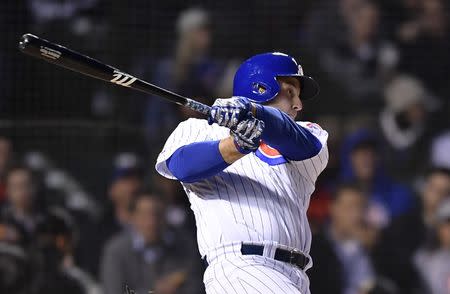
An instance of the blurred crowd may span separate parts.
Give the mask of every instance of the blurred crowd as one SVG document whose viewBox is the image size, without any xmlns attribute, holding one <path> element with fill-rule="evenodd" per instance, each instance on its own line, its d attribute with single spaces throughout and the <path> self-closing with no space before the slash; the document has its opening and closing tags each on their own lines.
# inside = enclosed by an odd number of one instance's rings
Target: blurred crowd
<svg viewBox="0 0 450 294">
<path fill-rule="evenodd" d="M 0 293 L 37 294 L 50 293 L 123 294 L 126 286 L 138 293 L 202 293 L 202 266 L 196 245 L 195 224 L 188 202 L 179 183 L 156 176 L 153 167 L 156 156 L 168 135 L 180 121 L 197 114 L 158 98 L 101 83 L 23 56 L 16 48 L 20 35 L 30 32 L 80 51 L 175 92 L 211 104 L 217 97 L 230 97 L 234 72 L 241 61 L 255 53 L 280 50 L 296 57 L 308 75 L 314 76 L 322 88 L 319 97 L 306 103 L 300 119 L 316 122 L 329 132 L 330 162 L 319 179 L 307 212 L 313 232 L 311 254 L 315 264 L 309 272 L 312 294 L 331 293 L 355 294 L 386 293 L 413 294 L 417 293 L 450 294 L 450 74 L 450 4 L 444 0 L 407 0 L 233 1 L 152 1 L 136 0 L 127 2 L 99 0 L 27 0 L 0 2 L 0 26 L 5 39 L 0 44 L 0 275 Z"/>
</svg>

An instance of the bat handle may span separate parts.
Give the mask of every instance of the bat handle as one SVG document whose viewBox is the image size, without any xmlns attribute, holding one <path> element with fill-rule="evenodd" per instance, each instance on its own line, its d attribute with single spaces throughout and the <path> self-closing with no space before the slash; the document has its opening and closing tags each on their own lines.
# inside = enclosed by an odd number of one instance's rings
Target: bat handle
<svg viewBox="0 0 450 294">
<path fill-rule="evenodd" d="M 194 100 L 187 98 L 186 99 L 186 103 L 183 105 L 195 111 L 202 113 L 207 116 L 209 115 L 211 107 L 209 106 Z"/>
</svg>

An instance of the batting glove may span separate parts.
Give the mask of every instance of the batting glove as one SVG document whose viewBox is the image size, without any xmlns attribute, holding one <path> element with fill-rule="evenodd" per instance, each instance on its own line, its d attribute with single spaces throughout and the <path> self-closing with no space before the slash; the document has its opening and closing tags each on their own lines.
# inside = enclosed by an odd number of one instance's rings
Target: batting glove
<svg viewBox="0 0 450 294">
<path fill-rule="evenodd" d="M 237 124 L 236 129 L 231 131 L 231 136 L 233 137 L 235 145 L 238 151 L 243 154 L 247 154 L 254 151 L 259 147 L 260 143 L 260 139 L 265 126 L 264 122 L 251 116 L 250 118 L 241 122 Z"/>
<path fill-rule="evenodd" d="M 233 97 L 226 99 L 216 99 L 214 103 L 211 108 L 210 114 L 208 118 L 208 122 L 211 126 L 211 124 L 216 123 L 221 126 L 226 127 L 232 130 L 236 129 L 237 125 L 241 122 L 251 117 L 251 113 L 252 105 L 248 99 L 244 97 Z"/>
</svg>

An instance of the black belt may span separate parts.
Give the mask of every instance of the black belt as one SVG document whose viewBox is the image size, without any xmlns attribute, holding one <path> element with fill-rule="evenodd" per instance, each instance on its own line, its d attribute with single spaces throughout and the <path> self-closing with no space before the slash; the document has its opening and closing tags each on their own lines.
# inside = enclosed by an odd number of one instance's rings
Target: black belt
<svg viewBox="0 0 450 294">
<path fill-rule="evenodd" d="M 309 262 L 309 258 L 304 255 L 299 251 L 282 249 L 278 247 L 275 252 L 274 259 L 280 261 L 288 263 L 296 266 L 303 270 Z M 263 256 L 264 246 L 260 245 L 246 244 L 241 244 L 241 251 L 242 255 L 258 255 Z M 205 256 L 202 260 L 205 267 L 205 269 L 208 265 L 208 263 Z"/>
</svg>

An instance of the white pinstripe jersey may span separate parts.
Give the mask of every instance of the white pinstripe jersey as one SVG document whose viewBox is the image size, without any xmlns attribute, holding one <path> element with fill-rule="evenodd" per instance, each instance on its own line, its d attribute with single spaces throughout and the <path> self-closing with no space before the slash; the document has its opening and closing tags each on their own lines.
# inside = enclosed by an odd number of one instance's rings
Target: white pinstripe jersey
<svg viewBox="0 0 450 294">
<path fill-rule="evenodd" d="M 329 134 L 317 125 L 306 122 L 296 122 L 308 130 L 321 141 L 322 148 L 317 156 L 301 161 L 289 161 L 270 165 L 261 159 L 254 153 L 250 153 L 237 161 L 215 176 L 193 183 L 182 183 L 187 194 L 196 219 L 197 229 L 197 236 L 200 254 L 204 256 L 207 252 L 224 244 L 238 241 L 247 242 L 273 242 L 301 250 L 305 254 L 309 253 L 311 241 L 311 233 L 306 214 L 309 204 L 310 196 L 314 190 L 316 179 L 326 166 L 328 159 L 328 152 L 326 142 Z M 157 158 L 156 169 L 161 175 L 171 179 L 176 179 L 168 169 L 165 162 L 179 147 L 195 142 L 219 140 L 229 136 L 229 129 L 215 125 L 208 125 L 206 120 L 191 118 L 179 124 L 167 140 L 163 149 Z"/>
</svg>

